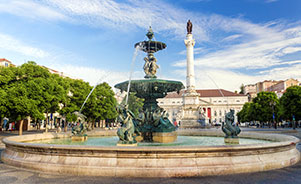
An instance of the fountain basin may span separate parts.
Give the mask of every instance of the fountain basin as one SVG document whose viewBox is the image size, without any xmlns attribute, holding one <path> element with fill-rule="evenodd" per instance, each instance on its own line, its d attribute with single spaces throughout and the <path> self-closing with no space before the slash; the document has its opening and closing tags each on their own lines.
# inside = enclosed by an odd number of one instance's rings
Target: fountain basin
<svg viewBox="0 0 301 184">
<path fill-rule="evenodd" d="M 66 134 L 44 133 L 45 134 L 25 135 L 5 138 L 3 141 L 6 147 L 1 156 L 3 162 L 10 165 L 47 172 L 75 175 L 98 176 L 121 177 L 178 177 L 199 176 L 229 174 L 262 171 L 286 167 L 297 163 L 300 159 L 300 154 L 296 147 L 296 143 L 300 140 L 292 136 L 273 134 L 241 133 L 239 137 L 246 138 L 253 138 L 274 141 L 275 142 L 264 144 L 212 146 L 182 146 L 161 147 L 157 146 L 149 147 L 125 147 L 62 145 L 52 145 L 31 143 L 27 143 L 27 141 L 69 137 L 70 135 Z M 205 131 L 200 131 L 188 132 L 178 132 L 179 135 L 210 136 L 222 136 L 221 132 Z M 103 132 L 102 135 L 109 135 L 108 132 Z"/>
<path fill-rule="evenodd" d="M 146 99 L 149 98 L 157 99 L 158 98 L 162 98 L 166 96 L 168 92 L 171 92 L 175 91 L 179 92 L 182 89 L 184 89 L 184 85 L 179 81 L 166 80 L 162 79 L 151 78 L 151 79 L 131 80 L 130 92 L 135 92 L 137 97 Z M 127 91 L 128 83 L 130 81 L 126 81 L 115 85 L 114 87 L 119 89 L 122 91 Z"/>
</svg>

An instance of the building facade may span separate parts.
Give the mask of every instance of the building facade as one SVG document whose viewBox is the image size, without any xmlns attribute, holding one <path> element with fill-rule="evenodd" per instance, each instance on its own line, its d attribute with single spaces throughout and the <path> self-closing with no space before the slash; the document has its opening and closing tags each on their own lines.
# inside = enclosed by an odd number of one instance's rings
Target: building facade
<svg viewBox="0 0 301 184">
<path fill-rule="evenodd" d="M 16 65 L 12 64 L 12 62 L 4 58 L 0 58 L 0 66 L 5 67 L 13 67 Z"/>
<path fill-rule="evenodd" d="M 203 126 L 208 126 L 217 124 L 221 123 L 225 121 L 225 114 L 231 110 L 229 109 L 235 109 L 235 121 L 237 121 L 237 117 L 236 115 L 243 107 L 244 103 L 248 102 L 248 97 L 245 95 L 234 93 L 226 90 L 220 89 L 209 89 L 207 90 L 195 90 L 199 94 L 198 103 L 194 103 L 197 108 L 197 118 L 199 123 Z M 176 121 L 178 122 L 182 121 L 182 118 L 191 116 L 195 117 L 195 109 L 190 108 L 192 110 L 187 109 L 183 110 L 183 94 L 185 94 L 185 90 L 181 90 L 179 94 L 175 92 L 169 94 L 164 98 L 158 99 L 158 105 L 169 113 L 169 118 L 172 122 Z"/>
<path fill-rule="evenodd" d="M 266 80 L 262 82 L 258 82 L 255 84 L 244 85 L 244 94 L 249 96 L 251 99 L 248 100 L 250 100 L 254 98 L 257 96 L 257 93 L 265 91 L 268 92 L 275 92 L 278 97 L 280 98 L 286 90 L 287 88 L 292 86 L 296 86 L 300 85 L 300 82 L 296 79 L 295 79 L 289 78 L 291 79 L 277 81 L 273 80 Z"/>
</svg>

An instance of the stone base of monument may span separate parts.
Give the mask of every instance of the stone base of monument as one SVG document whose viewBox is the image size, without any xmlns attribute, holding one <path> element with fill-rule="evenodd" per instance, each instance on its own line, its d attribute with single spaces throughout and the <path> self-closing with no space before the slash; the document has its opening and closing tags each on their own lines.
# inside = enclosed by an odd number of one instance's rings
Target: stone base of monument
<svg viewBox="0 0 301 184">
<path fill-rule="evenodd" d="M 176 141 L 177 137 L 177 135 L 176 131 L 172 132 L 154 132 L 152 133 L 153 137 L 153 142 L 164 143 L 168 143 Z"/>
<path fill-rule="evenodd" d="M 181 121 L 180 128 L 205 128 L 205 126 L 202 126 L 201 123 L 200 123 L 196 120 L 188 120 L 182 119 Z"/>
<path fill-rule="evenodd" d="M 81 142 L 86 141 L 87 141 L 88 137 L 86 136 L 72 136 L 71 139 L 73 141 Z"/>
<path fill-rule="evenodd" d="M 239 144 L 239 138 L 224 138 L 224 142 L 227 144 Z"/>
</svg>

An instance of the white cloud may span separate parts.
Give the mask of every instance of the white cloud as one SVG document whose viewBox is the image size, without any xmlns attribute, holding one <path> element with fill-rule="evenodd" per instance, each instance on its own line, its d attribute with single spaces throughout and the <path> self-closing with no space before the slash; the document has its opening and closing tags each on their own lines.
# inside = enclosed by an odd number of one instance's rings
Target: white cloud
<svg viewBox="0 0 301 184">
<path fill-rule="evenodd" d="M 64 73 L 64 75 L 68 76 L 75 79 L 82 79 L 90 83 L 90 85 L 96 85 L 97 83 L 106 82 L 112 87 L 116 84 L 124 81 L 129 80 L 129 72 L 125 72 L 115 71 L 98 68 L 87 67 L 74 65 L 58 64 L 53 65 L 49 64 L 47 67 Z M 138 71 L 132 74 L 132 79 L 139 78 L 141 78 L 141 73 L 142 72 Z"/>
<path fill-rule="evenodd" d="M 0 4 L 0 12 L 10 13 L 15 15 L 27 17 L 39 20 L 43 19 L 50 20 L 68 20 L 68 18 L 64 15 L 54 10 L 54 9 L 35 2 L 31 0 L 25 0 L 27 1 L 21 0 L 3 0 Z"/>
<path fill-rule="evenodd" d="M 223 39 L 222 38 L 222 42 L 227 42 L 235 40 L 243 36 L 239 34 L 235 34 L 230 36 L 229 36 Z"/>
<path fill-rule="evenodd" d="M 31 46 L 9 35 L 3 34 L 0 33 L 0 48 L 4 50 L 12 51 L 18 53 L 28 56 L 29 56 L 37 58 L 44 58 L 50 55 L 49 54 L 49 53 L 41 49 L 34 46 Z"/>
<path fill-rule="evenodd" d="M 289 54 L 297 52 L 300 52 L 301 51 L 301 47 L 288 47 L 286 48 L 285 48 L 282 50 L 283 54 Z"/>
</svg>

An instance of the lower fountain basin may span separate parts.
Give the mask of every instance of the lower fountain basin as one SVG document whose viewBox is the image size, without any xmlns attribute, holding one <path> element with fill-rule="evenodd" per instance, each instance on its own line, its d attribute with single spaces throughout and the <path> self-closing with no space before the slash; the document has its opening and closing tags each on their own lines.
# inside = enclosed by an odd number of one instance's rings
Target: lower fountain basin
<svg viewBox="0 0 301 184">
<path fill-rule="evenodd" d="M 245 133 L 240 134 L 240 138 L 248 138 L 265 140 L 269 143 L 255 144 L 226 145 L 210 146 L 153 146 L 149 147 L 145 146 L 131 147 L 102 146 L 62 145 L 30 143 L 28 141 L 34 141 L 58 138 L 66 138 L 70 136 L 66 134 L 44 133 L 45 134 L 25 135 L 5 138 L 3 141 L 6 147 L 1 156 L 3 162 L 10 165 L 47 172 L 75 175 L 98 176 L 121 177 L 178 177 L 199 176 L 229 174 L 262 171 L 276 169 L 289 166 L 297 163 L 300 159 L 300 154 L 296 147 L 296 143 L 300 140 L 292 136 L 273 134 Z M 177 133 L 181 136 L 223 136 L 220 132 L 211 131 L 179 132 Z M 107 132 L 98 133 L 107 136 Z"/>
</svg>

